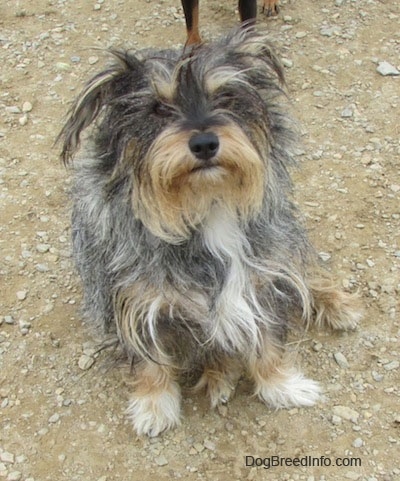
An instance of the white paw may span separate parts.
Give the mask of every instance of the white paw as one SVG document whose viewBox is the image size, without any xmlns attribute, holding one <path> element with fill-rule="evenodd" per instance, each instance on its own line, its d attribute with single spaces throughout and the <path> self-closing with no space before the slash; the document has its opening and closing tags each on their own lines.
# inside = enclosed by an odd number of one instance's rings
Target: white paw
<svg viewBox="0 0 400 481">
<path fill-rule="evenodd" d="M 261 386 L 258 386 L 257 393 L 261 400 L 272 407 L 277 409 L 286 408 L 306 406 L 312 406 L 320 399 L 321 389 L 318 383 L 312 380 L 305 378 L 303 374 L 294 370 L 287 373 L 284 378 L 278 381 L 270 382 L 265 381 Z"/>
<path fill-rule="evenodd" d="M 178 385 L 171 384 L 168 391 L 158 392 L 140 396 L 133 396 L 129 406 L 127 412 L 133 423 L 134 428 L 138 435 L 147 435 L 151 437 L 155 437 L 164 431 L 172 428 L 179 424 L 180 420 L 180 390 Z"/>
</svg>

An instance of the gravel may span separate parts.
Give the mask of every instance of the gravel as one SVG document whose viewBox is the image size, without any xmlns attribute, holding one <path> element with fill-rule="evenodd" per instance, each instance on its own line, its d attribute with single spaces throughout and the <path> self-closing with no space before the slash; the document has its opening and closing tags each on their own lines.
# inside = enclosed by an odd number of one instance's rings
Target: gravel
<svg viewBox="0 0 400 481">
<path fill-rule="evenodd" d="M 53 145 L 71 101 L 88 78 L 106 64 L 101 48 L 128 46 L 132 48 L 181 46 L 185 38 L 184 18 L 178 1 L 133 1 L 29 0 L 22 2 L 6 2 L 0 36 L 2 56 L 0 107 L 0 189 L 1 243 L 0 268 L 2 295 L 0 302 L 0 479 L 30 481 L 111 481 L 169 479 L 232 481 L 262 479 L 267 476 L 278 481 L 340 481 L 347 478 L 365 481 L 393 481 L 399 478 L 399 394 L 400 194 L 398 110 L 400 105 L 399 82 L 399 3 L 364 0 L 282 1 L 281 15 L 274 19 L 258 19 L 267 27 L 278 46 L 285 67 L 291 107 L 300 125 L 299 170 L 293 172 L 295 197 L 325 268 L 337 274 L 339 283 L 350 292 L 358 292 L 366 314 L 358 330 L 346 333 L 313 332 L 290 337 L 289 347 L 305 374 L 321 383 L 325 399 L 314 408 L 273 411 L 252 397 L 250 382 L 242 379 L 230 404 L 212 412 L 203 393 L 183 392 L 182 423 L 177 429 L 151 440 L 136 437 L 124 412 L 132 390 L 132 371 L 110 351 L 97 352 L 95 335 L 80 317 L 81 290 L 70 254 L 69 203 L 70 173 L 58 164 L 58 148 Z M 245 455 L 263 458 L 274 455 L 292 458 L 306 455 L 361 459 L 362 467 L 275 467 L 270 469 L 245 467 Z M 206 40 L 238 21 L 234 4 L 201 0 L 201 30 Z"/>
</svg>

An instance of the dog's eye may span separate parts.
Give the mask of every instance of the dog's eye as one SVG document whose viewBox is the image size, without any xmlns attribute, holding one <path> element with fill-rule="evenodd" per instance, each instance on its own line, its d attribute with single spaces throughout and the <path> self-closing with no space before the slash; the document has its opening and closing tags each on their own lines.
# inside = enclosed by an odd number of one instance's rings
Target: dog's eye
<svg viewBox="0 0 400 481">
<path fill-rule="evenodd" d="M 153 107 L 153 110 L 156 115 L 160 117 L 164 117 L 164 118 L 168 117 L 172 115 L 172 111 L 170 107 L 167 105 L 161 102 L 156 102 Z"/>
</svg>

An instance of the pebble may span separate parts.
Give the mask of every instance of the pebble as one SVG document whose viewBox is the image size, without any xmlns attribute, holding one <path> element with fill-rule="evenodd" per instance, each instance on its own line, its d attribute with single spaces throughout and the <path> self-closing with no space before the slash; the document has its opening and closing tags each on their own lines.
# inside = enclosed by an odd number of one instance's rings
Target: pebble
<svg viewBox="0 0 400 481">
<path fill-rule="evenodd" d="M 71 70 L 71 66 L 67 63 L 63 62 L 57 62 L 55 65 L 56 70 L 61 71 L 67 71 Z"/>
<path fill-rule="evenodd" d="M 347 107 L 342 110 L 341 115 L 342 118 L 349 118 L 353 117 L 353 111 L 352 107 Z"/>
<path fill-rule="evenodd" d="M 372 370 L 371 375 L 374 381 L 379 382 L 381 382 L 384 378 L 385 377 L 381 374 L 375 371 L 373 371 Z"/>
<path fill-rule="evenodd" d="M 19 326 L 21 334 L 25 335 L 28 334 L 29 331 L 31 327 L 31 323 L 27 321 L 21 320 L 19 322 Z"/>
<path fill-rule="evenodd" d="M 216 446 L 215 443 L 209 440 L 205 440 L 203 444 L 205 448 L 211 451 L 215 451 L 216 450 Z"/>
<path fill-rule="evenodd" d="M 22 112 L 18 106 L 8 106 L 10 107 L 6 107 L 5 110 L 6 112 L 14 114 L 18 114 Z"/>
<path fill-rule="evenodd" d="M 93 365 L 95 361 L 93 358 L 84 354 L 81 356 L 78 361 L 78 365 L 81 370 L 86 370 L 90 369 Z"/>
<path fill-rule="evenodd" d="M 383 366 L 386 371 L 390 371 L 398 369 L 400 365 L 400 362 L 395 360 L 388 363 Z"/>
<path fill-rule="evenodd" d="M 318 254 L 320 258 L 323 262 L 326 262 L 330 260 L 331 258 L 331 254 L 324 252 L 319 252 L 319 254 Z"/>
<path fill-rule="evenodd" d="M 357 438 L 353 441 L 352 445 L 353 447 L 358 448 L 362 447 L 364 443 L 362 439 L 361 438 Z"/>
<path fill-rule="evenodd" d="M 395 67 L 388 62 L 384 61 L 379 63 L 377 69 L 376 69 L 379 74 L 383 76 L 395 76 L 400 75 L 400 71 Z"/>
<path fill-rule="evenodd" d="M 318 342 L 315 342 L 313 345 L 312 349 L 316 352 L 319 352 L 323 347 L 322 343 Z"/>
<path fill-rule="evenodd" d="M 50 424 L 54 424 L 58 422 L 60 419 L 60 415 L 57 413 L 53 414 L 48 420 Z"/>
<path fill-rule="evenodd" d="M 10 472 L 7 477 L 7 481 L 20 481 L 22 477 L 22 473 L 18 471 L 12 471 L 14 472 Z"/>
<path fill-rule="evenodd" d="M 0 461 L 4 463 L 10 464 L 14 464 L 14 461 L 15 459 L 13 454 L 5 451 L 4 451 L 0 453 Z"/>
<path fill-rule="evenodd" d="M 338 405 L 337 405 L 333 407 L 333 414 L 342 418 L 346 420 L 348 420 L 354 423 L 357 423 L 359 418 L 359 413 L 356 411 L 346 406 Z"/>
<path fill-rule="evenodd" d="M 333 355 L 336 362 L 341 368 L 345 369 L 349 368 L 349 364 L 345 356 L 340 352 L 337 352 Z"/>
<path fill-rule="evenodd" d="M 289 59 L 285 58 L 282 58 L 281 60 L 283 65 L 288 68 L 294 67 L 293 66 L 293 61 Z"/>
<path fill-rule="evenodd" d="M 164 466 L 168 464 L 168 460 L 162 455 L 155 457 L 155 463 L 159 466 Z"/>
<path fill-rule="evenodd" d="M 17 299 L 22 301 L 26 299 L 27 295 L 28 292 L 25 290 L 21 291 L 19 291 L 16 293 Z"/>
<path fill-rule="evenodd" d="M 96 56 L 90 56 L 88 60 L 89 64 L 92 65 L 96 64 L 99 60 L 100 59 Z"/>
<path fill-rule="evenodd" d="M 51 246 L 49 244 L 45 244 L 41 243 L 42 244 L 37 244 L 36 249 L 39 253 L 45 253 L 49 251 Z"/>
<path fill-rule="evenodd" d="M 32 104 L 30 102 L 26 101 L 25 103 L 24 101 L 22 108 L 22 112 L 27 113 L 31 112 L 33 108 Z"/>
<path fill-rule="evenodd" d="M 204 451 L 205 447 L 203 444 L 199 443 L 195 443 L 193 446 L 193 448 L 198 452 L 196 453 L 200 453 Z"/>
<path fill-rule="evenodd" d="M 25 113 L 25 115 L 21 116 L 18 121 L 21 126 L 25 126 L 28 122 L 28 117 Z"/>
</svg>

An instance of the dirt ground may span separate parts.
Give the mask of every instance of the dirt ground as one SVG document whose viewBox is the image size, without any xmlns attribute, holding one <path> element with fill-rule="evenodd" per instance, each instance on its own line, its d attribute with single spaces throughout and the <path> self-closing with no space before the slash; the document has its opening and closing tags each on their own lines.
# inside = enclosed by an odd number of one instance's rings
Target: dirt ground
<svg viewBox="0 0 400 481">
<path fill-rule="evenodd" d="M 69 205 L 68 200 L 69 174 L 60 164 L 53 143 L 71 101 L 88 77 L 104 65 L 103 53 L 91 47 L 127 46 L 137 48 L 152 46 L 180 47 L 186 38 L 180 0 L 19 0 L 3 0 L 0 4 L 0 197 L 1 234 L 0 279 L 0 478 L 9 481 L 113 481 L 181 479 L 222 481 L 235 480 L 400 480 L 399 404 L 400 178 L 400 76 L 383 76 L 376 69 L 383 60 L 400 69 L 400 2 L 387 0 L 283 0 L 280 15 L 272 20 L 259 15 L 259 23 L 268 27 L 284 62 L 293 111 L 302 126 L 303 144 L 299 149 L 300 172 L 295 172 L 296 195 L 321 258 L 348 290 L 359 290 L 366 311 L 358 331 L 339 334 L 311 332 L 291 342 L 303 371 L 323 385 L 326 399 L 313 408 L 274 412 L 249 395 L 251 386 L 242 381 L 227 410 L 209 411 L 207 398 L 186 393 L 183 405 L 184 418 L 181 427 L 154 439 L 137 438 L 124 413 L 130 393 L 127 371 L 110 366 L 105 353 L 95 354 L 94 340 L 80 318 L 81 287 L 70 257 Z M 201 0 L 201 27 L 205 39 L 215 36 L 237 23 L 236 1 Z M 267 467 L 272 456 L 286 458 L 284 466 Z M 249 466 L 254 457 L 260 466 Z"/>
</svg>

